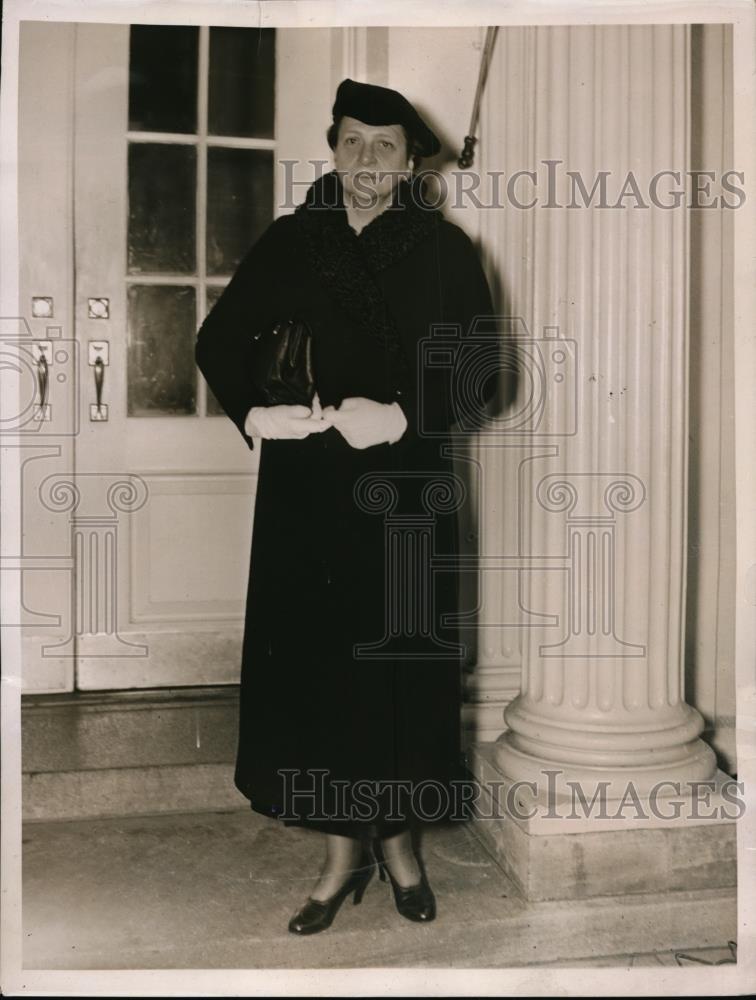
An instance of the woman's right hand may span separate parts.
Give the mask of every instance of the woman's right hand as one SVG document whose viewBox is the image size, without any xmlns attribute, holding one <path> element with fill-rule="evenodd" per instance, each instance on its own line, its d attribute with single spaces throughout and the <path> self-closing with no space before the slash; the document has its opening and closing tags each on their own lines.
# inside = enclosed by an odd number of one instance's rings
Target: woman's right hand
<svg viewBox="0 0 756 1000">
<path fill-rule="evenodd" d="M 248 413 L 245 422 L 245 432 L 251 437 L 266 439 L 303 439 L 311 434 L 323 431 L 332 425 L 330 419 L 323 416 L 319 400 L 316 394 L 312 409 L 303 405 L 280 405 L 252 407 Z"/>
</svg>

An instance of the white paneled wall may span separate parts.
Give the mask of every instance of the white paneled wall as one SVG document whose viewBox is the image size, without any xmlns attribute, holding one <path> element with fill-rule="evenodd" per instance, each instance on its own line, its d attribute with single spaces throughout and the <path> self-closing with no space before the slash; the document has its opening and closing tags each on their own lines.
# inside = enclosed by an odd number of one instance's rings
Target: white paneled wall
<svg viewBox="0 0 756 1000">
<path fill-rule="evenodd" d="M 440 172 L 451 187 L 457 159 L 468 130 L 485 30 L 475 27 L 443 28 L 390 28 L 389 33 L 388 86 L 397 89 L 415 104 L 439 137 L 444 148 L 442 152 L 424 165 Z M 473 239 L 479 233 L 480 215 L 470 203 L 455 206 L 455 199 L 450 197 L 445 207 L 447 217 L 462 227 Z"/>
<path fill-rule="evenodd" d="M 331 73 L 332 31 L 327 28 L 279 30 L 277 35 L 276 152 L 278 167 L 276 174 L 276 214 L 286 214 L 303 200 L 307 187 L 320 172 L 310 161 L 328 161 L 322 169 L 329 170 L 331 153 L 326 140 L 326 133 L 331 120 L 331 108 L 333 101 Z M 290 167 L 282 167 L 283 161 L 295 161 Z M 294 178 L 294 185 L 286 184 L 289 177 Z"/>
<path fill-rule="evenodd" d="M 21 24 L 19 54 L 18 215 L 21 253 L 19 259 L 19 320 L 3 318 L 3 337 L 18 337 L 21 358 L 28 357 L 29 348 L 22 346 L 31 338 L 56 342 L 58 362 L 51 365 L 48 399 L 58 421 L 62 410 L 71 415 L 74 406 L 68 388 L 78 375 L 74 348 L 73 217 L 73 112 L 75 25 L 27 21 Z M 67 474 L 74 466 L 75 420 L 63 420 L 64 432 L 56 434 L 54 421 L 39 425 L 40 433 L 32 432 L 22 418 L 20 425 L 25 431 L 18 453 L 21 472 L 21 521 L 22 551 L 17 554 L 22 575 L 22 605 L 23 691 L 70 692 L 74 684 L 74 661 L 68 656 L 52 655 L 49 648 L 63 641 L 69 632 L 72 576 L 69 523 L 39 502 L 41 481 L 53 473 Z M 21 365 L 20 399 L 27 409 L 35 391 L 36 367 L 27 362 Z M 52 298 L 52 318 L 46 319 L 32 316 L 32 297 Z"/>
<path fill-rule="evenodd" d="M 707 209 L 691 213 L 690 501 L 686 667 L 689 700 L 703 713 L 707 725 L 706 738 L 711 741 L 726 771 L 735 769 L 735 507 L 733 345 L 733 212 Z M 691 168 L 721 173 L 733 168 L 732 101 L 732 36 L 728 25 L 694 26 L 692 34 L 692 113 Z"/>
</svg>

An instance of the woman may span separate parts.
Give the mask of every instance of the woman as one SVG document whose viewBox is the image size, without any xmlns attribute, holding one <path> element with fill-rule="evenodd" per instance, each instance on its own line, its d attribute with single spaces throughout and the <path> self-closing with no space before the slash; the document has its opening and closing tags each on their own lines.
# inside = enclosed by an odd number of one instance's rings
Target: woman
<svg viewBox="0 0 756 1000">
<path fill-rule="evenodd" d="M 443 446 L 455 413 L 455 382 L 449 361 L 426 367 L 422 344 L 436 324 L 458 325 L 464 335 L 478 316 L 492 314 L 489 290 L 475 251 L 465 233 L 421 201 L 421 183 L 412 175 L 420 157 L 437 153 L 440 142 L 410 103 L 396 91 L 346 80 L 338 88 L 328 139 L 336 168 L 315 182 L 294 214 L 278 218 L 251 249 L 198 333 L 196 359 L 212 390 L 251 448 L 262 438 L 242 662 L 239 740 L 235 782 L 257 812 L 326 833 L 326 856 L 320 879 L 288 928 L 295 933 L 313 933 L 329 926 L 343 899 L 353 890 L 358 903 L 374 869 L 373 850 L 383 879 L 388 871 L 399 913 L 425 923 L 435 916 L 435 899 L 411 842 L 420 820 L 445 816 L 441 791 L 463 776 L 459 730 L 461 646 L 442 617 L 455 609 L 457 581 L 454 572 L 428 573 L 428 557 L 413 584 L 396 577 L 395 545 L 413 537 L 447 557 L 456 551 L 456 510 L 462 495 Z M 312 330 L 317 394 L 312 407 L 264 406 L 245 374 L 257 332 L 293 315 L 306 320 Z M 417 790 L 435 783 L 436 799 L 419 804 Z"/>
</svg>

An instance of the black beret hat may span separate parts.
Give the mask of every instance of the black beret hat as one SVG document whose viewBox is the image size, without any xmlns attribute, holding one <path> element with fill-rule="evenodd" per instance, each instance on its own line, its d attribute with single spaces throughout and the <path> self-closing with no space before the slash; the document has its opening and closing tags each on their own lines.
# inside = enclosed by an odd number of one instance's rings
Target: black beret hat
<svg viewBox="0 0 756 1000">
<path fill-rule="evenodd" d="M 334 120 L 344 116 L 351 117 L 371 126 L 386 125 L 402 125 L 418 144 L 418 153 L 422 156 L 432 156 L 439 152 L 441 146 L 437 137 L 424 121 L 410 102 L 397 91 L 380 86 L 356 82 L 346 78 L 338 87 L 332 111 Z"/>
</svg>

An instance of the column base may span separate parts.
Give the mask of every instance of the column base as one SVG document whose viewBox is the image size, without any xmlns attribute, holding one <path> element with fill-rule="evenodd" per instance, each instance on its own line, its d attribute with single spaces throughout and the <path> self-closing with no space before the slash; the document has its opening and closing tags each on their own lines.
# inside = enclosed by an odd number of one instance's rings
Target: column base
<svg viewBox="0 0 756 1000">
<path fill-rule="evenodd" d="M 462 704 L 461 719 L 463 747 L 466 750 L 470 744 L 493 741 L 501 734 L 501 720 L 508 701 L 498 701 L 476 702 L 469 701 Z"/>
<path fill-rule="evenodd" d="M 699 712 L 683 702 L 654 718 L 652 726 L 640 727 L 637 721 L 631 726 L 595 724 L 580 718 L 556 718 L 534 711 L 521 695 L 506 708 L 504 718 L 508 728 L 495 742 L 496 760 L 499 769 L 514 781 L 531 782 L 553 794 L 572 794 L 571 785 L 578 784 L 585 795 L 592 796 L 598 789 L 610 799 L 621 799 L 631 786 L 638 795 L 647 796 L 663 782 L 685 783 L 710 781 L 718 770 L 714 751 L 699 737 L 705 725 Z M 667 790 L 655 794 L 668 795 Z"/>
<path fill-rule="evenodd" d="M 732 779 L 720 772 L 696 791 L 682 787 L 680 795 L 670 795 L 671 788 L 658 801 L 632 794 L 625 799 L 583 803 L 545 793 L 537 795 L 503 773 L 495 761 L 496 743 L 476 744 L 468 748 L 468 765 L 479 786 L 472 829 L 500 867 L 514 881 L 526 899 L 534 901 L 681 890 L 728 888 L 736 885 L 736 820 L 742 813 L 742 800 Z"/>
</svg>

